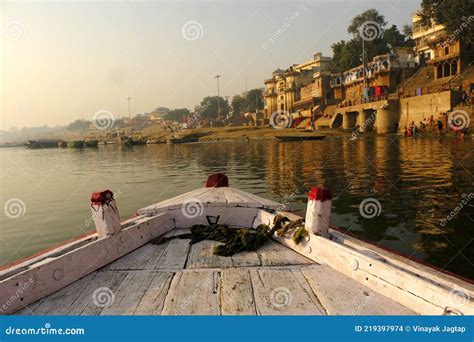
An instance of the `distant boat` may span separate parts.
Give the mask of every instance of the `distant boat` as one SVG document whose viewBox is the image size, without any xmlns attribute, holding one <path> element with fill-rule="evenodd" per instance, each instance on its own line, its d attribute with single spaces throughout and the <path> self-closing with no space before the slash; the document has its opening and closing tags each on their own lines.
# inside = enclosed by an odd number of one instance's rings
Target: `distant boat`
<svg viewBox="0 0 474 342">
<path fill-rule="evenodd" d="M 81 140 L 77 140 L 79 141 L 72 141 L 67 143 L 67 145 L 69 148 L 82 149 L 85 147 L 85 141 Z"/>
<path fill-rule="evenodd" d="M 98 146 L 98 142 L 99 144 L 98 140 L 90 140 L 85 142 L 85 146 L 89 148 L 97 148 Z"/>
<path fill-rule="evenodd" d="M 322 140 L 326 138 L 326 136 L 324 135 L 316 135 L 310 134 L 312 135 L 278 135 L 274 137 L 281 141 L 293 141 L 312 140 Z"/>
<path fill-rule="evenodd" d="M 56 148 L 58 147 L 58 143 L 62 141 L 63 140 L 57 139 L 39 139 L 35 140 L 28 140 L 28 142 L 26 146 L 33 149 L 48 148 Z"/>
</svg>

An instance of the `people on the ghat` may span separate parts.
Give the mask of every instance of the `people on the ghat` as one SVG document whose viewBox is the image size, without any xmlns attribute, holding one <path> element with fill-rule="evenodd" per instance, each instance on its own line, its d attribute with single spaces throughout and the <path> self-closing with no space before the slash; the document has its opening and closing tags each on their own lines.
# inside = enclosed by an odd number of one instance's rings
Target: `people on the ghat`
<svg viewBox="0 0 474 342">
<path fill-rule="evenodd" d="M 420 126 L 420 133 L 423 135 L 424 134 L 426 129 L 426 125 L 421 121 L 419 122 Z"/>
<path fill-rule="evenodd" d="M 407 137 L 408 137 L 408 131 L 407 126 L 404 126 L 404 136 Z"/>
<path fill-rule="evenodd" d="M 466 106 L 467 104 L 468 95 L 465 90 L 463 90 L 462 95 L 462 102 L 463 106 Z"/>
<path fill-rule="evenodd" d="M 437 129 L 438 135 L 439 137 L 442 133 L 443 129 L 443 124 L 441 120 L 438 120 L 437 123 Z"/>
<path fill-rule="evenodd" d="M 432 114 L 429 119 L 429 124 L 430 130 L 433 129 L 434 122 L 434 118 Z"/>
</svg>

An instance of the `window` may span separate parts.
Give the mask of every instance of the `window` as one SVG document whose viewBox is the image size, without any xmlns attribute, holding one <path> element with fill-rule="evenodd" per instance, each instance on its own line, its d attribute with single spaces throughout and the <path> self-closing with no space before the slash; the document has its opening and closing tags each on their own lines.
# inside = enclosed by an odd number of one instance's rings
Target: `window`
<svg viewBox="0 0 474 342">
<path fill-rule="evenodd" d="M 446 46 L 444 49 L 444 54 L 447 55 L 449 54 L 449 46 Z"/>
</svg>

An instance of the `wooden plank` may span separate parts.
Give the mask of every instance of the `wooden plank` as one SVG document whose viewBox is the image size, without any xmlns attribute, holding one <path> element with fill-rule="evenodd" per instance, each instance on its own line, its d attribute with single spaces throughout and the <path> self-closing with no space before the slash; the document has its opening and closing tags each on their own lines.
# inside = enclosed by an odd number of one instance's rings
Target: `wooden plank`
<svg viewBox="0 0 474 342">
<path fill-rule="evenodd" d="M 154 266 L 159 260 L 165 251 L 167 244 L 157 245 L 150 244 L 146 244 L 125 256 L 115 261 L 109 265 L 107 269 L 112 270 L 152 270 Z"/>
<path fill-rule="evenodd" d="M 262 315 L 318 315 L 322 314 L 319 307 L 316 304 L 302 287 L 289 269 L 275 270 L 269 270 L 262 269 L 258 270 L 250 270 L 256 305 L 257 305 L 257 312 Z"/>
<path fill-rule="evenodd" d="M 243 251 L 233 255 L 231 258 L 233 267 L 244 267 L 261 266 L 261 261 L 259 256 L 257 252 L 253 251 Z"/>
<path fill-rule="evenodd" d="M 296 252 L 281 244 L 275 241 L 269 241 L 269 242 L 257 250 L 257 252 L 259 255 L 263 266 L 293 265 L 297 265 L 312 264 L 312 261 L 302 256 Z"/>
<path fill-rule="evenodd" d="M 222 315 L 256 315 L 256 308 L 254 300 L 252 285 L 249 271 L 244 269 L 226 269 L 221 272 L 221 305 Z"/>
<path fill-rule="evenodd" d="M 0 281 L 0 307 L 8 302 L 21 286 L 33 278 L 33 284 L 23 294 L 23 302 L 16 301 L 8 307 L 4 314 L 12 313 L 37 300 L 53 293 L 92 272 L 106 265 L 148 242 L 152 239 L 167 232 L 173 228 L 173 223 L 170 219 L 167 213 L 148 218 L 145 221 L 127 228 L 120 232 L 109 237 L 94 241 L 77 249 L 33 265 L 29 268 L 4 280 Z"/>
<path fill-rule="evenodd" d="M 226 257 L 215 255 L 213 253 L 214 247 L 222 243 L 215 241 L 205 240 L 195 244 L 191 246 L 186 267 L 191 269 L 204 268 L 223 268 L 232 267 L 232 261 L 231 257 Z"/>
<path fill-rule="evenodd" d="M 140 303 L 145 293 L 150 286 L 152 281 L 156 274 L 154 271 L 129 271 L 127 275 L 114 294 L 114 299 L 111 305 L 103 308 L 101 315 L 132 315 L 135 311 Z"/>
<path fill-rule="evenodd" d="M 68 286 L 60 290 L 44 299 L 34 310 L 30 315 L 62 315 L 66 314 L 68 309 L 72 304 L 81 294 L 93 278 L 93 275 L 89 275 L 84 277 Z"/>
<path fill-rule="evenodd" d="M 154 265 L 154 269 L 183 269 L 186 263 L 190 249 L 190 239 L 180 239 L 179 238 L 169 241 L 165 248 L 163 253 L 159 259 Z"/>
<path fill-rule="evenodd" d="M 220 290 L 219 279 L 219 273 L 214 271 L 187 271 L 185 272 L 178 272 L 173 279 L 172 283 L 167 295 L 162 313 L 162 315 L 220 315 L 219 290 Z"/>
<path fill-rule="evenodd" d="M 362 251 L 329 239 L 310 233 L 310 239 L 296 245 L 291 239 L 274 237 L 277 240 L 320 264 L 325 264 L 383 295 L 390 298 L 420 314 L 435 315 L 443 314 L 445 308 L 451 308 L 459 311 L 466 315 L 474 313 L 474 298 L 469 295 L 469 286 L 465 286 L 463 281 L 458 281 L 454 287 L 449 286 L 449 283 L 440 283 L 419 272 L 412 272 L 401 263 L 397 265 L 393 264 L 373 251 L 367 250 Z M 457 293 L 461 293 L 461 298 L 457 298 Z"/>
<path fill-rule="evenodd" d="M 338 242 L 354 248 L 360 251 L 365 251 L 369 250 L 375 253 L 391 263 L 399 267 L 402 267 L 414 273 L 422 275 L 429 279 L 435 280 L 439 283 L 446 284 L 452 288 L 456 288 L 460 282 L 460 279 L 452 275 L 444 273 L 436 269 L 428 267 L 415 261 L 385 250 L 377 246 L 355 238 L 334 229 L 328 229 L 331 235 L 331 239 Z M 463 282 L 463 288 L 468 292 L 466 292 L 472 299 L 474 296 L 474 284 L 470 284 L 466 282 Z"/>
<path fill-rule="evenodd" d="M 388 298 L 377 293 L 366 286 L 361 285 L 356 281 L 334 270 L 326 265 L 320 265 L 312 267 L 302 268 L 301 271 L 303 273 L 317 297 L 329 315 L 411 315 L 415 314 L 413 311 Z"/>
<path fill-rule="evenodd" d="M 165 212 L 172 209 L 180 209 L 182 205 L 185 200 L 190 199 L 196 198 L 203 194 L 212 190 L 212 188 L 200 188 L 172 198 L 168 199 L 146 207 L 137 210 L 137 214 L 142 215 L 155 215 L 161 212 Z"/>
<path fill-rule="evenodd" d="M 135 311 L 134 310 L 134 315 L 159 315 L 163 309 L 165 300 L 167 294 L 174 274 L 171 272 L 157 272 L 152 280 L 150 285 L 143 296 Z"/>
<path fill-rule="evenodd" d="M 108 297 L 111 294 L 115 294 L 120 285 L 128 274 L 126 271 L 115 271 L 97 271 L 90 275 L 93 276 L 91 281 L 77 298 L 67 309 L 67 315 L 99 315 L 107 303 Z"/>
</svg>

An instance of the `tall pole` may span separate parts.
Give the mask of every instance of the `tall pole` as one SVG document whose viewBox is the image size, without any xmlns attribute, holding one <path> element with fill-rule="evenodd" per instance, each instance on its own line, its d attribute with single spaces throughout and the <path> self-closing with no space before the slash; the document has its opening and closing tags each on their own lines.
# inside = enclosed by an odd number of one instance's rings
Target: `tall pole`
<svg viewBox="0 0 474 342">
<path fill-rule="evenodd" d="M 220 103 L 219 99 L 220 95 L 219 82 L 219 80 L 222 75 L 216 75 L 215 77 L 217 80 L 217 117 L 219 117 L 220 109 Z"/>
<path fill-rule="evenodd" d="M 128 101 L 128 107 L 129 121 L 131 118 L 131 108 L 130 103 L 131 99 L 129 96 L 126 100 Z"/>
</svg>

